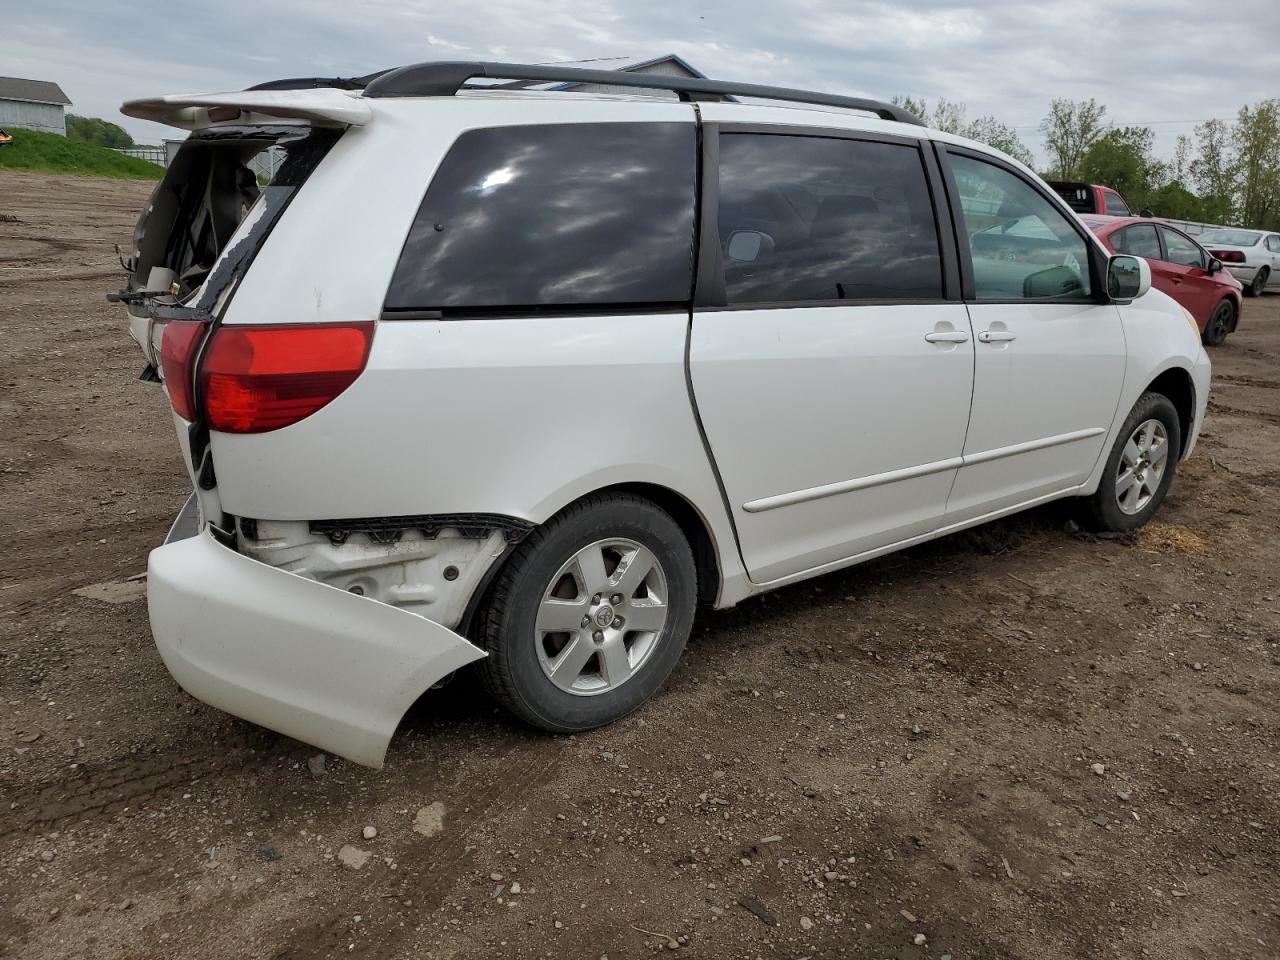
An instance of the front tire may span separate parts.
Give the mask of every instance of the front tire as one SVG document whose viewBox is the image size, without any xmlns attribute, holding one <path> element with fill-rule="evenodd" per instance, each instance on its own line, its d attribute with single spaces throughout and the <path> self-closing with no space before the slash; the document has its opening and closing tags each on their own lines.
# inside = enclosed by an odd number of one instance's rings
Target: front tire
<svg viewBox="0 0 1280 960">
<path fill-rule="evenodd" d="M 1133 531 L 1147 523 L 1162 503 L 1172 482 L 1182 443 L 1180 422 L 1174 404 L 1162 394 L 1149 392 L 1141 396 L 1124 423 L 1105 464 L 1098 490 L 1084 501 L 1083 520 L 1092 530 L 1113 532 Z"/>
<path fill-rule="evenodd" d="M 1205 327 L 1202 340 L 1205 345 L 1215 347 L 1221 345 L 1234 327 L 1235 317 L 1235 307 L 1229 299 L 1223 299 L 1214 309 Z"/>
<path fill-rule="evenodd" d="M 628 494 L 597 494 L 576 503 L 530 534 L 504 566 L 490 592 L 479 640 L 490 655 L 479 665 L 485 687 L 503 707 L 530 724 L 554 732 L 579 732 L 616 721 L 635 710 L 659 690 L 679 659 L 691 630 L 697 595 L 697 575 L 692 550 L 675 520 L 651 502 Z"/>
</svg>

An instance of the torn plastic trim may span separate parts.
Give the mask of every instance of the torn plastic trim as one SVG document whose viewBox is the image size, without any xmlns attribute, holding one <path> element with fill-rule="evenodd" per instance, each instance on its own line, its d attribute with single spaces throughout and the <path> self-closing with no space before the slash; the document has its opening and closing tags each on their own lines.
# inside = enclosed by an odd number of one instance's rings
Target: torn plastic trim
<svg viewBox="0 0 1280 960">
<path fill-rule="evenodd" d="M 442 530 L 455 529 L 466 538 L 485 538 L 494 530 L 501 531 L 507 543 L 519 543 L 535 526 L 530 522 L 503 515 L 475 513 L 471 514 L 446 514 L 310 521 L 310 532 L 326 536 L 335 544 L 343 543 L 352 533 L 364 533 L 376 542 L 390 543 L 399 540 L 405 531 L 414 530 L 433 540 Z"/>
<path fill-rule="evenodd" d="M 418 615 L 263 564 L 219 544 L 207 531 L 153 550 L 148 564 L 148 607 L 156 646 L 174 678 L 190 695 L 220 709 L 369 767 L 381 768 L 389 741 L 405 712 L 421 694 L 462 666 L 486 656 L 484 652 L 453 631 Z"/>
</svg>

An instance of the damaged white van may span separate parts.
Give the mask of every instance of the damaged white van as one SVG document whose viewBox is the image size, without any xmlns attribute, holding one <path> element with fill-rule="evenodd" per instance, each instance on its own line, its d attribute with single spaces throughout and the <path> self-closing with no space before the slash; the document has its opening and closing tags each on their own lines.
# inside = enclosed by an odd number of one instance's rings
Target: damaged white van
<svg viewBox="0 0 1280 960">
<path fill-rule="evenodd" d="M 927 129 L 899 108 L 873 101 L 702 79 L 510 64 L 428 63 L 362 78 L 286 80 L 241 92 L 132 101 L 123 112 L 192 130 L 138 223 L 123 301 L 133 331 L 165 385 L 195 494 L 196 524 L 150 555 L 148 604 L 155 641 L 174 678 L 198 699 L 358 762 L 378 767 L 404 711 L 428 689 L 473 660 L 495 698 L 518 717 L 553 732 L 589 729 L 629 714 L 657 691 L 679 660 L 698 606 L 716 607 L 1058 498 L 1075 497 L 1094 527 L 1128 531 L 1149 520 L 1195 442 L 1209 394 L 1209 366 L 1193 319 L 1151 285 L 1145 260 L 1109 256 L 1058 197 L 1029 170 L 989 147 Z M 610 95 L 555 89 L 581 83 L 666 90 L 668 96 Z"/>
</svg>

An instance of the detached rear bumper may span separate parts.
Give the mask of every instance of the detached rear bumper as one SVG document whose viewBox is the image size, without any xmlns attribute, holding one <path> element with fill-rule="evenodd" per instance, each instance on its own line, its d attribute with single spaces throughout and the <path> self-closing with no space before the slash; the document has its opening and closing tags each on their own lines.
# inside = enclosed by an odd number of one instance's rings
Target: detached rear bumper
<svg viewBox="0 0 1280 960">
<path fill-rule="evenodd" d="M 262 564 L 221 545 L 208 532 L 163 546 L 151 552 L 148 569 L 148 605 L 153 636 L 166 666 L 185 691 L 210 705 L 367 766 L 381 767 L 390 738 L 408 707 L 433 684 L 460 667 L 484 656 L 484 652 L 456 633 L 415 614 Z"/>
</svg>

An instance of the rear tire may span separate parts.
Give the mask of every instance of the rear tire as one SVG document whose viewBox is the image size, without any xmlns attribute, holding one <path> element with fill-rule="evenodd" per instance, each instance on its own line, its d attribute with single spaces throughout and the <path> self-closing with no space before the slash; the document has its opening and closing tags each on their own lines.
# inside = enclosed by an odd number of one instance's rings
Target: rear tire
<svg viewBox="0 0 1280 960">
<path fill-rule="evenodd" d="M 552 732 L 582 731 L 613 722 L 634 711 L 660 689 L 680 657 L 692 627 L 697 595 L 697 572 L 691 547 L 674 519 L 651 502 L 629 494 L 596 494 L 576 503 L 531 533 L 502 568 L 490 592 L 478 639 L 490 655 L 478 665 L 486 689 L 506 709 L 528 723 Z"/>
<path fill-rule="evenodd" d="M 1252 297 L 1261 296 L 1267 285 L 1269 277 L 1269 268 L 1263 267 L 1256 273 L 1254 278 L 1250 285 L 1245 288 L 1245 294 Z"/>
<path fill-rule="evenodd" d="M 1235 321 L 1235 306 L 1229 299 L 1224 299 L 1215 308 L 1206 324 L 1202 339 L 1204 345 L 1215 347 L 1221 345 L 1234 327 Z"/>
<path fill-rule="evenodd" d="M 1147 523 L 1163 501 L 1172 482 L 1182 443 L 1181 429 L 1177 411 L 1172 402 L 1161 393 L 1147 392 L 1141 396 L 1122 426 L 1104 467 L 1098 490 L 1082 502 L 1082 522 L 1092 530 L 1112 532 L 1131 532 Z"/>
</svg>

